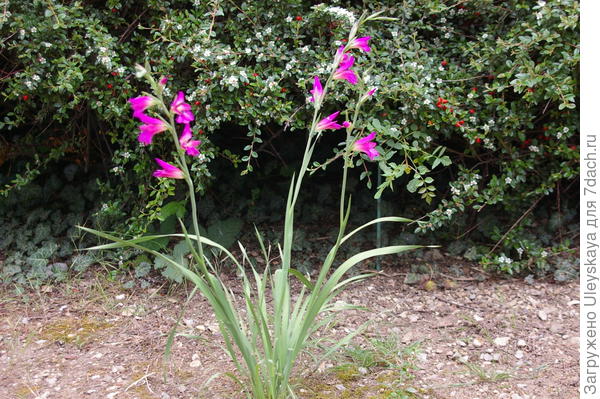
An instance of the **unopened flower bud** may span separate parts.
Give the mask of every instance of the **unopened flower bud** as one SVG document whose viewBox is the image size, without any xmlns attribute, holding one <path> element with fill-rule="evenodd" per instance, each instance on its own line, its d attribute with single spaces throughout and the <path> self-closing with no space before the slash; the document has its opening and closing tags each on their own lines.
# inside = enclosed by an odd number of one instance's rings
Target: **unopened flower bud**
<svg viewBox="0 0 600 399">
<path fill-rule="evenodd" d="M 138 64 L 136 64 L 135 67 L 135 76 L 138 78 L 142 78 L 145 74 L 146 76 L 147 71 L 145 68 Z"/>
</svg>

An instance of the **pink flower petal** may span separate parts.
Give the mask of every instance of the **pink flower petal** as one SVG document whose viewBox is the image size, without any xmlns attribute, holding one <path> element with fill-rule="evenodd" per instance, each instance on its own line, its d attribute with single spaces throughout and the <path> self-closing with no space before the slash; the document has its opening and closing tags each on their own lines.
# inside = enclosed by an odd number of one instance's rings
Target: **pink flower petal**
<svg viewBox="0 0 600 399">
<path fill-rule="evenodd" d="M 191 111 L 191 105 L 185 102 L 185 96 L 183 92 L 179 91 L 176 97 L 171 104 L 170 108 L 173 113 L 177 115 L 176 122 L 179 123 L 189 123 L 195 119 L 193 114 Z"/>
<path fill-rule="evenodd" d="M 166 178 L 183 179 L 184 177 L 183 171 L 175 166 L 168 163 L 157 158 L 154 159 L 162 169 L 159 169 L 153 172 L 153 176 L 162 178 Z"/>
<path fill-rule="evenodd" d="M 349 49 L 355 48 L 359 49 L 365 52 L 370 52 L 371 48 L 369 47 L 368 42 L 371 38 L 370 36 L 366 36 L 364 37 L 356 38 L 351 41 L 349 45 Z"/>
<path fill-rule="evenodd" d="M 355 61 L 354 57 L 348 54 L 344 54 L 342 60 L 339 65 L 338 70 L 344 70 L 348 69 L 352 67 Z"/>
<path fill-rule="evenodd" d="M 194 156 L 198 156 L 201 154 L 197 148 L 202 142 L 198 140 L 192 140 L 192 133 L 189 124 L 186 124 L 182 133 L 179 139 L 179 142 L 181 146 L 185 151 L 187 155 Z"/>
<path fill-rule="evenodd" d="M 334 73 L 333 78 L 336 79 L 341 80 L 345 80 L 354 85 L 358 82 L 358 78 L 354 71 L 350 70 L 338 70 Z"/>
<path fill-rule="evenodd" d="M 131 108 L 132 108 L 134 117 L 137 117 L 150 107 L 154 105 L 155 101 L 152 97 L 148 96 L 140 96 L 138 97 L 130 98 L 129 101 Z"/>
<path fill-rule="evenodd" d="M 338 111 L 334 113 L 325 118 L 318 122 L 316 127 L 315 128 L 316 131 L 329 130 L 327 129 L 334 130 L 340 129 L 345 126 L 347 122 L 346 123 L 345 121 L 343 125 L 341 125 L 335 120 L 339 114 L 340 112 Z"/>
<path fill-rule="evenodd" d="M 371 159 L 369 160 L 374 160 L 379 154 L 375 148 L 377 144 L 373 141 L 376 135 L 376 132 L 373 132 L 367 136 L 356 141 L 353 145 L 353 151 L 363 152 Z"/>
<path fill-rule="evenodd" d="M 323 95 L 323 89 L 320 81 L 317 75 L 316 77 L 315 75 L 313 85 L 313 89 L 309 92 L 313 95 L 310 99 L 311 102 L 316 102 L 320 103 L 322 99 Z"/>
<path fill-rule="evenodd" d="M 139 142 L 145 145 L 151 144 L 154 136 L 168 129 L 168 125 L 160 119 L 151 117 L 147 115 L 142 113 L 135 116 L 138 118 L 144 123 L 139 126 L 140 132 L 138 139 Z"/>
</svg>

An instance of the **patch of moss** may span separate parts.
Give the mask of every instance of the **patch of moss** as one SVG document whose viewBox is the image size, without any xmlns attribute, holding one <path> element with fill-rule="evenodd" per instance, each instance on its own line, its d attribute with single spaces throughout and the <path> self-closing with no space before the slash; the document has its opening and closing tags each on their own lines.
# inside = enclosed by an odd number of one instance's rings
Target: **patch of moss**
<svg viewBox="0 0 600 399">
<path fill-rule="evenodd" d="M 339 381 L 344 383 L 349 382 L 355 381 L 359 379 L 361 375 L 356 365 L 350 364 L 345 364 L 335 367 L 333 370 L 334 375 Z"/>
<path fill-rule="evenodd" d="M 21 386 L 20 386 L 13 392 L 15 399 L 27 399 L 34 398 L 38 396 L 36 393 L 39 389 L 37 386 L 33 386 L 23 385 Z"/>
<path fill-rule="evenodd" d="M 79 347 L 83 346 L 92 340 L 96 336 L 99 331 L 112 327 L 113 324 L 85 317 L 81 319 L 75 318 L 65 318 L 45 325 L 40 332 L 40 338 L 54 342 L 71 343 Z"/>
<path fill-rule="evenodd" d="M 151 393 L 144 382 L 140 382 L 139 384 L 129 390 L 135 393 L 135 397 L 139 399 L 155 399 L 156 395 Z"/>
<path fill-rule="evenodd" d="M 385 399 L 389 398 L 393 391 L 390 387 L 382 386 L 371 386 L 349 387 L 345 390 L 340 391 L 335 386 L 327 386 L 323 391 L 318 391 L 307 397 L 307 399 L 333 399 L 337 398 L 344 399 L 360 399 L 364 398 L 381 399 Z"/>
</svg>

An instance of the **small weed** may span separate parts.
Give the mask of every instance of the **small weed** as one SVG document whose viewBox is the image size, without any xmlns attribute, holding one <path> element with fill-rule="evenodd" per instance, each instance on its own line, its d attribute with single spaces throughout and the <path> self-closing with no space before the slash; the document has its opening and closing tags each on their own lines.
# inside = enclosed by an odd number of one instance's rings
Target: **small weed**
<svg viewBox="0 0 600 399">
<path fill-rule="evenodd" d="M 506 380 L 512 377 L 512 375 L 506 372 L 500 371 L 502 372 L 491 371 L 489 372 L 480 366 L 473 363 L 466 362 L 462 363 L 468 368 L 469 372 L 476 376 L 480 382 L 497 382 Z"/>
<path fill-rule="evenodd" d="M 403 348 L 396 336 L 386 338 L 380 339 L 370 339 L 365 347 L 353 346 L 346 348 L 344 354 L 351 362 L 359 367 L 364 367 L 368 369 L 377 367 L 408 371 L 414 368 L 412 361 L 413 357 L 418 353 L 419 342 Z"/>
<path fill-rule="evenodd" d="M 333 369 L 333 375 L 337 381 L 345 386 L 346 390 L 339 392 L 333 383 L 315 385 L 310 383 L 312 395 L 310 399 L 341 398 L 355 398 L 410 399 L 419 398 L 417 389 L 405 386 L 406 381 L 412 379 L 412 372 L 415 368 L 414 359 L 419 347 L 418 343 L 408 346 L 404 346 L 399 342 L 398 337 L 392 337 L 368 339 L 362 346 L 347 346 L 343 352 L 342 363 Z"/>
</svg>

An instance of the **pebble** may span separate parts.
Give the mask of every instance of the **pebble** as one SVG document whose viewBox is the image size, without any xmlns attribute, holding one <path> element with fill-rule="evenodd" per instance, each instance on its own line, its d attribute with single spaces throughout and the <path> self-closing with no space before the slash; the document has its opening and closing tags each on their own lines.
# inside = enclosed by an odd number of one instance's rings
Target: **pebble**
<svg viewBox="0 0 600 399">
<path fill-rule="evenodd" d="M 580 338 L 577 336 L 572 336 L 574 337 L 570 337 L 567 341 L 568 344 L 571 345 L 575 346 L 579 346 L 580 342 Z"/>
<path fill-rule="evenodd" d="M 195 323 L 195 320 L 193 319 L 184 319 L 183 321 L 186 326 L 189 327 L 194 327 Z"/>
<path fill-rule="evenodd" d="M 499 337 L 495 339 L 494 340 L 494 344 L 498 346 L 506 346 L 508 343 L 510 339 L 509 337 Z"/>
<path fill-rule="evenodd" d="M 407 333 L 402 336 L 401 341 L 403 343 L 409 343 L 415 340 L 416 336 L 414 331 L 410 331 L 410 329 Z"/>
<path fill-rule="evenodd" d="M 563 327 L 561 323 L 559 323 L 555 322 L 550 325 L 549 330 L 554 333 L 558 333 L 562 331 L 563 329 Z"/>
<path fill-rule="evenodd" d="M 515 353 L 515 357 L 518 359 L 522 359 L 524 356 L 524 355 L 523 351 L 519 350 L 518 349 Z"/>
<path fill-rule="evenodd" d="M 517 346 L 520 347 L 525 347 L 527 345 L 525 341 L 523 339 L 519 339 L 517 342 Z"/>
<path fill-rule="evenodd" d="M 480 347 L 482 346 L 482 342 L 479 339 L 475 338 L 474 340 L 473 338 L 472 345 L 476 347 Z"/>
<path fill-rule="evenodd" d="M 120 365 L 116 365 L 112 367 L 111 370 L 112 373 L 119 373 L 125 370 L 125 367 Z"/>
<path fill-rule="evenodd" d="M 546 321 L 548 318 L 547 314 L 544 310 L 540 310 L 538 313 L 538 317 L 543 321 Z"/>
</svg>

